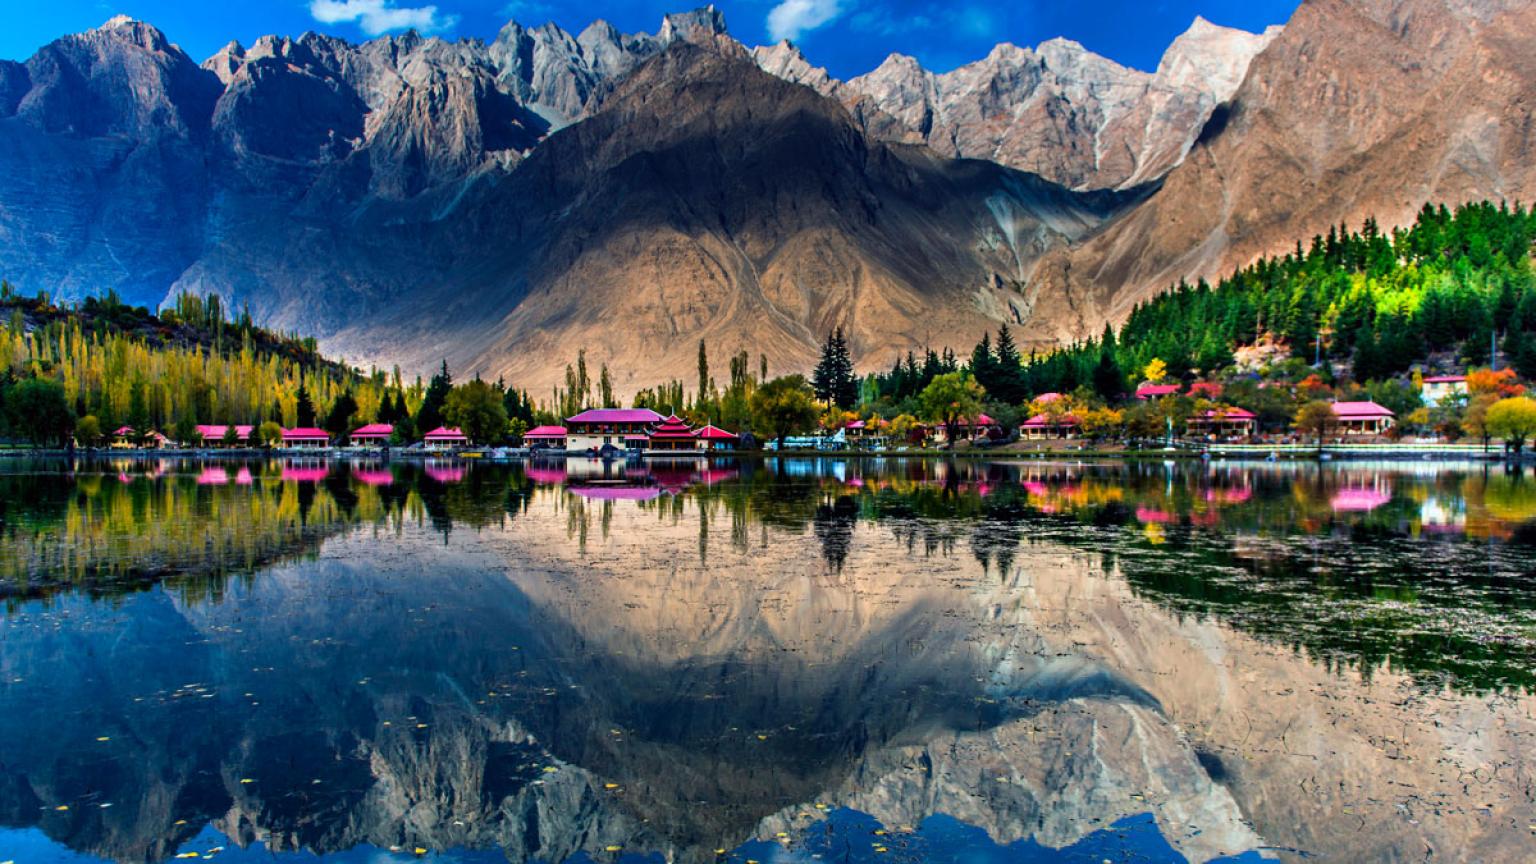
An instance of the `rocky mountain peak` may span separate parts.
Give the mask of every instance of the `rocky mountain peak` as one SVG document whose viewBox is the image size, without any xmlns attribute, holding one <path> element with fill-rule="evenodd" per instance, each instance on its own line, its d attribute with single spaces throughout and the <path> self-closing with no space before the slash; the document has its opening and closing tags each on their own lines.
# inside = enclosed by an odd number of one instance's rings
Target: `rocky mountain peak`
<svg viewBox="0 0 1536 864">
<path fill-rule="evenodd" d="M 713 42 L 715 37 L 725 35 L 728 31 L 723 13 L 711 4 L 688 12 L 665 14 L 657 38 L 665 44 L 680 40 L 691 42 L 696 44 Z"/>
</svg>

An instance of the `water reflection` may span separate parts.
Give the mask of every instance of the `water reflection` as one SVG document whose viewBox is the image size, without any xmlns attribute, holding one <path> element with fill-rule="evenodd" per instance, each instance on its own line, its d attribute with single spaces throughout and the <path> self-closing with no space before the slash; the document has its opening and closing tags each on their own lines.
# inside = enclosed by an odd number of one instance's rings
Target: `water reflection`
<svg viewBox="0 0 1536 864">
<path fill-rule="evenodd" d="M 8 583 L 49 600 L 15 601 L 0 627 L 0 825 L 37 830 L 59 846 L 118 861 L 157 861 L 216 842 L 266 850 L 503 849 L 512 860 L 659 854 L 684 861 L 769 860 L 772 849 L 866 857 L 1038 859 L 1052 848 L 1101 859 L 1205 860 L 1277 847 L 1302 849 L 1328 860 L 1435 857 L 1513 861 L 1529 841 L 1531 700 L 1530 478 L 1497 473 L 1344 467 L 685 461 L 642 466 L 577 460 L 535 465 L 244 463 L 30 467 L 0 476 Z M 1369 509 L 1335 506 L 1358 489 L 1386 495 Z"/>
</svg>

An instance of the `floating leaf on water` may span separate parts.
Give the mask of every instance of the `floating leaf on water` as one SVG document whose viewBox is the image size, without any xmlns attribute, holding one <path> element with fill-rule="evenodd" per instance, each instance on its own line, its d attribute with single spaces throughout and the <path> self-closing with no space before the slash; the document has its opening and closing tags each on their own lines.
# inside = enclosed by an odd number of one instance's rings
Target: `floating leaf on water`
<svg viewBox="0 0 1536 864">
<path fill-rule="evenodd" d="M 243 778 L 239 780 L 239 784 L 246 785 L 251 784 L 255 782 L 252 778 Z"/>
<path fill-rule="evenodd" d="M 609 845 L 605 847 L 605 851 L 610 852 L 617 852 L 621 851 L 622 846 L 614 845 Z"/>
<path fill-rule="evenodd" d="M 67 805 L 59 805 L 54 808 L 56 812 L 62 812 L 67 811 L 71 808 Z"/>
<path fill-rule="evenodd" d="M 110 736 L 101 736 L 96 738 L 96 742 L 107 742 L 111 740 Z"/>
</svg>

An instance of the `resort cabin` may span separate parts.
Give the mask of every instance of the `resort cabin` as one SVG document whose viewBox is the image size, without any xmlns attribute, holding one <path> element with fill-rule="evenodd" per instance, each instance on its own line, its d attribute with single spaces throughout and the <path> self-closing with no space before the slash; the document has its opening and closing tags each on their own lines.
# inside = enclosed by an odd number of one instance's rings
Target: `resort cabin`
<svg viewBox="0 0 1536 864">
<path fill-rule="evenodd" d="M 1001 430 L 1000 425 L 988 415 L 983 413 L 973 419 L 967 418 L 960 419 L 955 425 L 955 431 L 956 441 L 971 441 L 988 438 L 993 430 Z M 935 441 L 942 444 L 949 442 L 947 425 L 940 423 L 933 427 Z"/>
<path fill-rule="evenodd" d="M 1444 375 L 1423 378 L 1421 389 L 1421 397 L 1423 402 L 1428 405 L 1439 405 L 1450 397 L 1465 397 L 1468 393 L 1465 375 Z"/>
<path fill-rule="evenodd" d="M 1182 389 L 1180 384 L 1144 384 L 1137 388 L 1135 395 L 1138 400 L 1149 401 L 1179 395 Z"/>
<path fill-rule="evenodd" d="M 1209 434 L 1221 437 L 1251 437 L 1256 431 L 1257 418 L 1254 413 L 1241 408 L 1230 408 L 1210 409 L 1191 418 L 1188 422 L 1189 429 L 1192 434 Z"/>
<path fill-rule="evenodd" d="M 567 419 L 565 426 L 567 431 L 566 449 L 570 451 L 600 451 L 605 447 L 634 449 L 640 442 L 631 436 L 647 436 L 653 428 L 665 419 L 658 413 L 649 409 L 620 409 L 606 408 L 588 410 Z"/>
<path fill-rule="evenodd" d="M 1035 397 L 1031 402 L 1042 404 L 1051 404 L 1065 398 L 1064 394 L 1054 391 L 1041 394 Z"/>
<path fill-rule="evenodd" d="M 424 448 L 429 451 L 448 451 L 458 448 L 468 446 L 469 441 L 459 428 L 438 427 L 424 435 Z"/>
<path fill-rule="evenodd" d="M 1020 425 L 1020 436 L 1027 440 L 1043 440 L 1053 438 L 1066 438 L 1075 437 L 1080 427 L 1080 422 L 1076 416 L 1069 414 L 1054 419 L 1045 414 L 1039 414 Z"/>
<path fill-rule="evenodd" d="M 247 425 L 237 425 L 233 427 L 235 431 L 235 439 L 232 445 L 226 443 L 225 438 L 230 427 L 226 425 L 197 425 L 197 429 L 201 437 L 201 446 L 208 448 L 221 448 L 231 446 L 237 448 L 250 447 L 253 426 Z"/>
<path fill-rule="evenodd" d="M 147 434 L 142 443 L 135 443 L 136 434 L 134 429 L 130 426 L 123 426 L 116 430 L 112 435 L 111 449 L 171 449 L 174 443 L 158 431 L 153 431 Z"/>
<path fill-rule="evenodd" d="M 327 449 L 330 445 L 330 435 L 324 430 L 311 427 L 300 427 L 282 430 L 282 446 L 286 449 Z"/>
<path fill-rule="evenodd" d="M 694 433 L 698 448 L 702 450 L 732 450 L 737 448 L 740 440 L 738 435 L 712 425 L 706 425 Z"/>
<path fill-rule="evenodd" d="M 1373 401 L 1332 402 L 1333 413 L 1338 423 L 1342 435 L 1382 435 L 1395 424 L 1395 413 Z"/>
<path fill-rule="evenodd" d="M 567 449 L 567 428 L 563 426 L 549 425 L 534 427 L 523 435 L 523 444 L 532 449 L 540 449 L 563 450 Z"/>
<path fill-rule="evenodd" d="M 662 420 L 649 434 L 648 446 L 650 451 L 657 452 L 673 451 L 692 452 L 701 449 L 700 442 L 696 439 L 693 431 L 687 422 L 673 414 Z"/>
<path fill-rule="evenodd" d="M 393 424 L 375 423 L 363 426 L 351 433 L 349 439 L 351 446 L 360 448 L 379 447 L 387 446 L 394 432 Z"/>
</svg>

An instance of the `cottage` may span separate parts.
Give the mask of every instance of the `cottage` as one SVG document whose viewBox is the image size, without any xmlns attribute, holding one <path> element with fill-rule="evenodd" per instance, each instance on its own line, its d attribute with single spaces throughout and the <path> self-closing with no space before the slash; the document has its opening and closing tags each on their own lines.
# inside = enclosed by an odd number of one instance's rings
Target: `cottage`
<svg viewBox="0 0 1536 864">
<path fill-rule="evenodd" d="M 111 445 L 112 449 L 169 449 L 174 445 L 166 436 L 157 431 L 152 431 L 146 434 L 141 442 L 133 427 L 124 425 L 113 433 Z"/>
<path fill-rule="evenodd" d="M 1067 414 L 1054 418 L 1045 414 L 1039 414 L 1020 425 L 1020 437 L 1030 440 L 1041 440 L 1056 437 L 1066 438 L 1075 435 L 1080 426 L 1080 421 L 1075 415 Z"/>
<path fill-rule="evenodd" d="M 1466 396 L 1468 392 L 1465 375 L 1444 375 L 1427 377 L 1423 379 L 1421 387 L 1421 397 L 1423 402 L 1428 405 L 1439 405 L 1448 398 Z"/>
<path fill-rule="evenodd" d="M 694 434 L 699 450 L 728 450 L 735 449 L 739 443 L 739 436 L 726 430 L 711 425 L 707 425 L 697 430 Z"/>
<path fill-rule="evenodd" d="M 1144 384 L 1137 388 L 1135 395 L 1138 400 L 1147 401 L 1175 396 L 1181 392 L 1182 387 L 1178 384 Z"/>
<path fill-rule="evenodd" d="M 675 414 L 664 419 L 650 432 L 648 448 L 653 452 L 662 451 L 694 451 L 701 449 L 699 442 L 690 426 Z"/>
<path fill-rule="evenodd" d="M 229 446 L 238 448 L 250 446 L 253 427 L 249 425 L 238 425 L 233 427 L 235 431 L 235 439 L 233 444 L 227 444 L 225 439 L 230 427 L 226 425 L 197 425 L 197 429 L 201 438 L 202 446 L 210 448 L 221 448 Z"/>
<path fill-rule="evenodd" d="M 382 423 L 376 423 L 363 426 L 351 433 L 349 439 L 352 446 L 357 447 L 381 447 L 387 445 L 394 433 L 394 425 Z"/>
<path fill-rule="evenodd" d="M 1238 436 L 1244 437 L 1253 435 L 1256 430 L 1257 415 L 1243 408 L 1230 407 L 1211 409 L 1193 417 L 1188 422 L 1191 433 L 1212 434 L 1225 437 Z"/>
<path fill-rule="evenodd" d="M 1354 402 L 1336 402 L 1332 404 L 1332 409 L 1342 435 L 1379 435 L 1384 433 L 1395 424 L 1395 415 L 1392 411 L 1372 401 L 1358 401 Z"/>
<path fill-rule="evenodd" d="M 469 441 L 459 428 L 438 427 L 424 435 L 424 447 L 430 451 L 446 451 L 461 447 L 468 446 Z"/>
<path fill-rule="evenodd" d="M 324 449 L 330 447 L 330 435 L 324 430 L 311 427 L 300 427 L 282 430 L 282 444 L 285 449 Z"/>
<path fill-rule="evenodd" d="M 523 435 L 523 443 L 530 448 L 540 449 L 563 450 L 567 448 L 567 428 L 563 426 L 551 425 L 545 425 L 532 428 Z"/>
<path fill-rule="evenodd" d="M 596 452 L 608 446 L 617 448 L 632 447 L 637 442 L 629 436 L 647 436 L 650 430 L 664 419 L 660 414 L 649 409 L 615 409 L 605 408 L 588 410 L 567 419 L 565 427 L 567 431 L 566 449 L 579 452 L 589 451 Z"/>
</svg>

